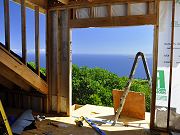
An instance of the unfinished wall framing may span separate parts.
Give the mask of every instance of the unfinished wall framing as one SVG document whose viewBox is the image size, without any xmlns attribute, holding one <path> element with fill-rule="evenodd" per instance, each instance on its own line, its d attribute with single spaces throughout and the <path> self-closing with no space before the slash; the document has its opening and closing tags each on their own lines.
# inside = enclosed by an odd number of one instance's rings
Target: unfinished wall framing
<svg viewBox="0 0 180 135">
<path fill-rule="evenodd" d="M 48 73 L 49 95 L 49 111 L 54 111 L 58 113 L 62 113 L 69 116 L 71 113 L 71 91 L 72 93 L 71 84 L 71 63 L 72 65 L 71 54 L 71 28 L 76 28 L 99 27 L 106 27 L 125 26 L 148 25 L 156 25 L 157 21 L 156 20 L 156 8 L 155 1 L 147 1 L 133 2 L 123 1 L 125 2 L 107 3 L 90 4 L 80 5 L 60 6 L 55 8 L 53 7 L 49 9 L 48 14 L 48 42 L 47 53 Z"/>
<path fill-rule="evenodd" d="M 157 71 L 158 61 L 159 15 L 159 0 L 97 0 L 92 2 L 72 1 L 60 5 L 52 3 L 48 5 L 48 2 L 43 0 L 36 1 L 32 0 L 13 0 L 16 2 L 21 3 L 21 14 L 22 20 L 21 24 L 22 30 L 22 48 L 23 56 L 20 61 L 10 55 L 13 53 L 10 50 L 10 34 L 9 4 L 9 0 L 4 0 L 5 28 L 5 43 L 6 51 L 1 48 L 1 58 L 0 65 L 2 70 L 0 76 L 1 84 L 7 86 L 7 88 L 0 86 L 1 90 L 0 96 L 3 101 L 3 103 L 10 107 L 22 108 L 26 109 L 31 108 L 36 111 L 52 113 L 51 112 L 59 113 L 67 116 L 71 115 L 72 94 L 71 75 L 72 54 L 71 47 L 71 28 L 105 27 L 127 26 L 150 25 L 154 25 L 154 29 L 153 70 L 152 87 L 151 128 L 155 128 L 155 116 Z M 25 6 L 35 9 L 36 15 L 35 14 L 36 27 L 35 31 L 36 57 L 36 74 L 32 73 L 28 70 L 25 69 L 26 63 L 26 31 Z M 47 13 L 47 83 L 43 81 L 39 78 L 40 74 L 39 73 L 39 12 Z M 170 71 L 169 84 L 169 89 L 167 123 L 166 131 L 170 129 L 171 105 L 172 74 L 173 62 L 174 26 L 172 27 L 171 36 Z M 172 17 L 173 26 L 174 24 L 175 0 L 173 0 Z M 21 78 L 21 76 L 26 84 L 22 84 L 22 82 L 16 78 Z M 15 71 L 16 74 L 13 76 L 7 71 Z M 5 59 L 11 60 L 13 64 L 10 65 Z M 34 86 L 38 81 L 38 87 Z M 8 70 L 3 70 L 8 66 Z M 38 93 L 37 91 L 41 92 L 42 94 Z M 9 70 L 11 66 L 12 70 Z M 19 72 L 23 70 L 25 72 Z M 8 75 L 8 78 L 4 75 Z M 35 88 L 36 92 L 33 91 Z M 20 74 L 22 73 L 26 76 Z M 16 89 L 16 91 L 12 90 Z"/>
</svg>

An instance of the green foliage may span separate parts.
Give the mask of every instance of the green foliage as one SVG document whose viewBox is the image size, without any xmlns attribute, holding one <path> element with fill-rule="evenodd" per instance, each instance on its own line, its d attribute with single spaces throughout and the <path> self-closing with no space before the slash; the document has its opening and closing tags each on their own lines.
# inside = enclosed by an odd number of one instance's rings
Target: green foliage
<svg viewBox="0 0 180 135">
<path fill-rule="evenodd" d="M 40 71 L 45 77 L 46 75 L 46 68 L 44 68 L 40 67 Z M 28 63 L 32 68 L 36 69 L 36 66 L 34 62 L 28 62 Z"/>
<path fill-rule="evenodd" d="M 73 104 L 82 104 L 80 105 L 89 104 L 100 105 L 104 106 L 108 106 L 112 107 L 113 105 L 112 94 L 112 90 L 115 89 L 123 90 L 125 87 L 127 83 L 128 79 L 127 77 L 120 77 L 106 70 L 97 67 L 95 68 L 89 68 L 84 66 L 82 67 L 78 67 L 77 65 L 73 65 L 72 68 L 72 90 L 73 88 L 72 94 L 72 98 Z M 148 81 L 146 80 L 138 79 L 134 79 L 130 89 L 132 91 L 145 93 L 146 103 L 146 111 L 150 111 L 150 96 L 151 94 L 150 89 L 148 85 Z M 46 74 L 46 70 L 45 68 L 41 68 L 41 74 L 42 72 L 45 76 Z M 34 68 L 35 68 L 35 64 L 33 62 L 29 62 L 30 65 Z"/>
<path fill-rule="evenodd" d="M 126 77 L 118 77 L 117 75 L 110 72 L 106 70 L 99 68 L 90 68 L 83 66 L 85 67 L 78 67 L 77 65 L 73 65 L 72 76 L 73 99 L 73 103 L 80 104 L 90 104 L 108 106 L 113 106 L 112 97 L 112 90 L 114 89 L 118 89 L 123 90 L 125 87 L 128 80 L 128 78 Z M 150 89 L 148 85 L 148 81 L 147 80 L 135 79 L 132 84 L 130 90 L 133 91 L 137 92 L 141 92 L 145 94 L 146 102 L 146 111 L 150 111 Z"/>
</svg>

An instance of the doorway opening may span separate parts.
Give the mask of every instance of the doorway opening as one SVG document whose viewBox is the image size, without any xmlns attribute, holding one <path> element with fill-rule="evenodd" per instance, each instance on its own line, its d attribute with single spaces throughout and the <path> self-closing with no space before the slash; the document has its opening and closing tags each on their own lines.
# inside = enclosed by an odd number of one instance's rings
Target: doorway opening
<svg viewBox="0 0 180 135">
<path fill-rule="evenodd" d="M 137 52 L 142 52 L 146 57 L 149 69 L 152 77 L 153 57 L 153 38 L 154 26 L 150 25 L 143 26 L 120 27 L 110 28 L 92 28 L 72 29 L 72 93 L 72 104 L 84 105 L 88 104 L 100 106 L 112 107 L 114 106 L 113 97 L 112 93 L 113 89 L 123 90 L 127 83 L 134 60 L 135 56 Z M 148 85 L 148 83 L 143 65 L 142 60 L 138 60 L 138 66 L 135 73 L 133 82 L 131 86 L 131 91 L 143 93 L 145 97 L 145 103 L 146 111 L 148 115 L 148 124 L 150 121 L 150 113 L 151 89 Z"/>
</svg>

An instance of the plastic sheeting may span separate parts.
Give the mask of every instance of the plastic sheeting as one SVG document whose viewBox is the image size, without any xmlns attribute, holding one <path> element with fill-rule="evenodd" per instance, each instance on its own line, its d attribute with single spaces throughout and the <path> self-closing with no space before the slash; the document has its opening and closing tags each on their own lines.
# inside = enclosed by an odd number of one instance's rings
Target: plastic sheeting
<svg viewBox="0 0 180 135">
<path fill-rule="evenodd" d="M 147 13 L 147 3 L 138 3 L 134 4 L 130 4 L 130 15 L 146 15 Z"/>
<path fill-rule="evenodd" d="M 76 18 L 81 19 L 90 18 L 90 8 L 80 8 L 82 9 L 77 9 L 76 12 Z"/>
<path fill-rule="evenodd" d="M 97 7 L 93 7 L 93 12 L 94 18 L 103 17 L 107 17 L 108 15 L 107 6 L 101 6 Z"/>
<path fill-rule="evenodd" d="M 126 16 L 127 12 L 126 9 L 126 5 L 124 4 L 120 4 L 122 5 L 112 5 L 112 16 Z"/>
<path fill-rule="evenodd" d="M 146 15 L 147 13 L 147 3 L 137 3 L 133 4 L 130 4 L 130 15 Z M 111 6 L 112 15 L 113 17 L 122 16 L 126 16 L 127 14 L 127 5 L 125 4 L 115 4 Z M 106 6 L 96 6 L 98 7 L 93 7 L 92 10 L 94 11 L 92 11 L 94 18 L 107 17 L 108 17 L 108 7 Z M 90 8 L 78 8 L 80 9 L 76 9 L 76 18 L 79 19 L 90 18 Z"/>
</svg>

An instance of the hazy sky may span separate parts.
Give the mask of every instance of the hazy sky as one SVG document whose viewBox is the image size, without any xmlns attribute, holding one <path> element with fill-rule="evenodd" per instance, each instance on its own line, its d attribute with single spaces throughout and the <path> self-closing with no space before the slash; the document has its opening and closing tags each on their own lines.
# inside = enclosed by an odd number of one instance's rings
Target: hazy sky
<svg viewBox="0 0 180 135">
<path fill-rule="evenodd" d="M 141 51 L 147 54 L 152 54 L 153 40 L 153 26 L 139 26 L 135 27 L 127 27 L 105 28 L 97 28 L 77 29 L 73 29 L 72 32 L 72 45 L 73 53 L 90 54 L 134 54 L 138 52 L 139 51 Z M 10 2 L 10 22 L 11 35 L 10 33 L 11 39 L 11 49 L 18 53 L 19 52 L 21 52 L 21 22 L 20 9 L 20 5 L 15 4 L 12 2 Z M 35 52 L 34 51 L 35 42 L 34 39 L 34 13 L 31 9 L 27 9 L 26 15 L 27 21 L 26 19 L 27 35 L 27 48 L 29 53 Z M 45 52 L 45 15 L 40 14 L 40 37 L 41 51 Z M 4 43 L 4 21 L 3 16 L 4 18 L 3 0 L 0 0 L 0 42 Z"/>
</svg>

